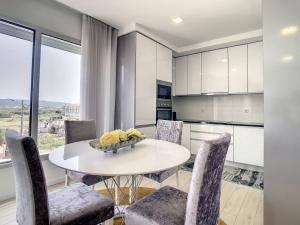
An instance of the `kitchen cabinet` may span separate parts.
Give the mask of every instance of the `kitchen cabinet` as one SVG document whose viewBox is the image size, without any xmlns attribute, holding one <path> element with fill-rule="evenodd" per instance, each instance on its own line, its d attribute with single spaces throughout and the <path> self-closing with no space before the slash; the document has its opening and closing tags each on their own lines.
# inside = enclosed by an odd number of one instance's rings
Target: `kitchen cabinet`
<svg viewBox="0 0 300 225">
<path fill-rule="evenodd" d="M 191 142 L 191 154 L 197 154 L 199 149 L 204 140 L 200 140 L 192 139 Z M 228 161 L 234 161 L 234 151 L 233 147 L 234 148 L 233 144 L 230 144 L 230 145 L 227 152 L 226 159 Z M 215 139 L 219 137 L 221 135 L 216 134 L 214 138 Z"/>
<path fill-rule="evenodd" d="M 247 164 L 259 166 L 263 167 L 264 163 L 264 129 L 259 127 L 234 126 L 234 160 L 235 162 Z"/>
<path fill-rule="evenodd" d="M 200 147 L 203 142 L 206 141 L 216 139 L 222 134 L 224 133 L 228 133 L 232 135 L 233 137 L 233 126 L 226 125 L 221 125 L 201 124 L 191 124 L 190 133 L 191 143 L 191 153 L 193 154 L 197 154 Z M 232 136 L 230 145 L 226 156 L 226 160 L 230 161 L 234 161 L 233 155 L 234 157 L 234 143 L 233 138 Z"/>
<path fill-rule="evenodd" d="M 239 45 L 241 46 L 232 47 L 228 48 L 229 66 L 229 93 L 247 93 L 247 63 L 247 45 Z"/>
<path fill-rule="evenodd" d="M 187 56 L 182 56 L 184 57 L 180 57 L 176 58 L 175 63 L 175 73 L 176 87 L 175 85 L 176 96 L 181 95 L 187 95 L 187 75 L 188 77 L 187 71 L 188 73 L 187 66 Z"/>
<path fill-rule="evenodd" d="M 262 93 L 263 91 L 263 46 L 262 42 L 258 42 L 254 43 L 248 44 L 248 92 L 251 93 Z"/>
<path fill-rule="evenodd" d="M 231 140 L 228 151 L 226 157 L 226 161 L 230 161 L 240 163 L 258 166 L 263 167 L 264 163 L 263 157 L 264 153 L 264 127 L 238 126 L 226 125 L 204 124 L 194 124 L 184 123 L 184 127 L 182 143 L 184 146 L 188 146 L 192 154 L 197 154 L 199 149 L 201 145 L 205 141 L 212 140 L 217 138 L 223 133 L 228 133 L 232 135 Z"/>
<path fill-rule="evenodd" d="M 151 138 L 153 139 L 155 138 L 156 126 L 154 125 L 150 126 L 140 127 L 136 128 L 143 133 L 147 138 Z"/>
<path fill-rule="evenodd" d="M 176 65 L 175 60 L 173 57 L 172 64 L 172 96 L 176 96 L 176 67 L 175 69 Z"/>
<path fill-rule="evenodd" d="M 202 53 L 202 93 L 228 93 L 228 55 L 227 48 L 225 49 L 221 49 Z"/>
<path fill-rule="evenodd" d="M 157 43 L 157 80 L 160 80 L 168 82 L 172 82 L 172 50 L 162 45 Z"/>
<path fill-rule="evenodd" d="M 192 95 L 201 94 L 201 53 L 197 53 L 199 54 L 193 54 L 188 56 L 188 65 L 187 70 L 188 68 L 187 77 L 188 75 L 187 81 L 188 85 L 187 86 L 187 93 L 188 95 Z"/>
<path fill-rule="evenodd" d="M 185 147 L 190 150 L 190 124 L 186 123 L 184 123 L 183 126 L 182 136 L 182 140 L 181 144 Z"/>
<path fill-rule="evenodd" d="M 138 33 L 136 36 L 136 83 L 135 87 L 136 91 L 135 96 L 136 100 L 135 104 L 135 114 L 136 112 L 135 124 L 136 126 L 143 125 L 156 124 L 156 42 Z"/>
</svg>

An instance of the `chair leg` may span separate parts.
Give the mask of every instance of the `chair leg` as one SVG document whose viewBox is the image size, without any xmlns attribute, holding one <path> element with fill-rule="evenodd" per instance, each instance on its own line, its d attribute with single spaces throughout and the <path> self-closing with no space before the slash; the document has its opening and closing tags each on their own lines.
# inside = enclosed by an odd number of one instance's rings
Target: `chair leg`
<svg viewBox="0 0 300 225">
<path fill-rule="evenodd" d="M 176 180 L 177 188 L 180 188 L 179 173 L 179 169 L 176 173 Z"/>
<path fill-rule="evenodd" d="M 69 186 L 70 180 L 70 179 L 67 173 L 67 170 L 65 170 L 65 186 Z"/>
<path fill-rule="evenodd" d="M 115 205 L 118 206 L 119 206 L 120 202 L 120 195 L 121 195 L 120 191 L 121 183 L 120 176 L 117 176 L 115 179 L 115 197 L 114 195 L 115 199 Z"/>
</svg>

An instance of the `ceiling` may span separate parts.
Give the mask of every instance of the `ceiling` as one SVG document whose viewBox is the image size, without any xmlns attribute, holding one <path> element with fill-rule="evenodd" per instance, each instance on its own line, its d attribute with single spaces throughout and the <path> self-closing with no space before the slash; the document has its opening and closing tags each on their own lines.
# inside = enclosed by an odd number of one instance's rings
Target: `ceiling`
<svg viewBox="0 0 300 225">
<path fill-rule="evenodd" d="M 125 30 L 133 24 L 139 24 L 146 28 L 151 32 L 178 47 L 186 46 L 207 41 L 250 31 L 257 30 L 262 28 L 261 7 L 261 0 L 90 0 L 86 1 L 80 0 L 57 0 L 57 1 L 88 15 L 92 16 L 121 30 Z M 175 17 L 181 17 L 184 21 L 180 24 L 174 24 L 171 19 Z"/>
</svg>

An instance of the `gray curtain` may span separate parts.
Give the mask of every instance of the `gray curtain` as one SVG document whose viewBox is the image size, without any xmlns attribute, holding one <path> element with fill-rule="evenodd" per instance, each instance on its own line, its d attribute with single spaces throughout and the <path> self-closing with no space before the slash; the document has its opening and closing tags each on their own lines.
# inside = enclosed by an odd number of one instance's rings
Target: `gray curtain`
<svg viewBox="0 0 300 225">
<path fill-rule="evenodd" d="M 99 135 L 106 131 L 114 129 L 115 96 L 116 90 L 116 72 L 117 34 L 118 30 L 108 25 L 89 16 L 85 15 L 83 16 L 82 39 L 82 48 L 81 71 L 81 84 L 80 113 L 81 119 L 88 120 L 96 120 L 97 135 Z"/>
</svg>

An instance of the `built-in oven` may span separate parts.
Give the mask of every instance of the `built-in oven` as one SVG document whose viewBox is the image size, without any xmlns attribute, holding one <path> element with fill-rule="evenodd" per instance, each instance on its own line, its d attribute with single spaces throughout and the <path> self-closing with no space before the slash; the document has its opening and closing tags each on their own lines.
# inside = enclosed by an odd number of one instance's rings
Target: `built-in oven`
<svg viewBox="0 0 300 225">
<path fill-rule="evenodd" d="M 157 91 L 156 110 L 156 120 L 160 119 L 163 120 L 172 120 L 172 84 L 168 82 L 160 81 L 158 79 L 157 84 Z"/>
<path fill-rule="evenodd" d="M 156 110 L 156 119 L 159 120 L 159 119 L 162 120 L 172 120 L 172 107 L 157 107 Z"/>
<path fill-rule="evenodd" d="M 157 83 L 157 99 L 162 99 L 171 100 L 172 96 L 172 83 L 161 81 L 158 80 Z"/>
</svg>

